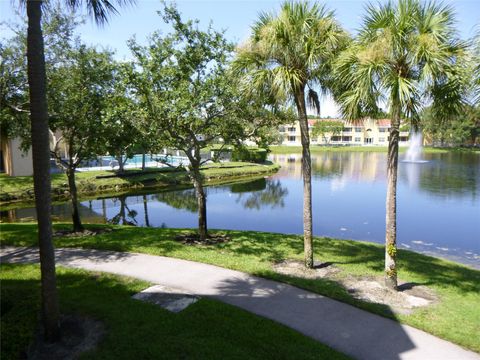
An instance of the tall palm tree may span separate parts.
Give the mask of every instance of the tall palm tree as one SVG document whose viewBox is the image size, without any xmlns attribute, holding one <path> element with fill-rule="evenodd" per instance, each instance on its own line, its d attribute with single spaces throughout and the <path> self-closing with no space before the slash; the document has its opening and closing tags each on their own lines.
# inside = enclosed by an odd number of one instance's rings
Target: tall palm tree
<svg viewBox="0 0 480 360">
<path fill-rule="evenodd" d="M 376 6 L 369 4 L 363 25 L 354 44 L 339 57 L 335 75 L 339 81 L 338 98 L 343 114 L 346 118 L 357 120 L 368 114 L 376 112 L 380 103 L 388 104 L 391 121 L 388 150 L 387 171 L 386 221 L 385 280 L 387 287 L 397 289 L 396 202 L 396 191 L 398 160 L 399 127 L 402 119 L 407 119 L 416 125 L 420 108 L 430 103 L 439 113 L 456 112 L 462 102 L 461 59 L 464 46 L 457 38 L 454 28 L 454 15 L 451 8 L 431 2 L 425 3 L 415 0 L 400 0 L 396 3 L 390 2 Z"/>
<path fill-rule="evenodd" d="M 247 42 L 238 48 L 233 68 L 243 75 L 248 88 L 255 91 L 266 91 L 278 101 L 293 100 L 297 110 L 301 133 L 302 153 L 302 167 L 304 190 L 303 223 L 304 227 L 304 244 L 305 266 L 309 268 L 313 267 L 311 169 L 310 146 L 306 100 L 319 112 L 320 103 L 318 94 L 313 88 L 318 85 L 322 91 L 328 91 L 331 80 L 331 64 L 335 56 L 347 43 L 348 35 L 335 20 L 333 13 L 316 3 L 286 1 L 282 4 L 279 14 L 269 13 L 262 13 L 252 28 L 252 34 Z"/>
<path fill-rule="evenodd" d="M 51 206 L 50 155 L 48 114 L 46 94 L 46 78 L 44 48 L 44 44 L 41 23 L 43 0 L 26 0 L 27 15 L 28 19 L 27 44 L 28 77 L 30 100 L 30 111 L 35 200 L 38 225 L 39 247 L 41 268 L 42 300 L 42 316 L 45 340 L 49 342 L 53 342 L 59 339 L 59 309 L 56 283 L 54 249 L 52 241 Z M 86 0 L 87 10 L 94 18 L 98 24 L 104 24 L 108 19 L 108 15 L 118 11 L 109 0 Z M 74 10 L 84 3 L 80 0 L 66 0 L 65 4 Z M 134 0 L 116 0 L 119 5 L 135 2 Z"/>
</svg>

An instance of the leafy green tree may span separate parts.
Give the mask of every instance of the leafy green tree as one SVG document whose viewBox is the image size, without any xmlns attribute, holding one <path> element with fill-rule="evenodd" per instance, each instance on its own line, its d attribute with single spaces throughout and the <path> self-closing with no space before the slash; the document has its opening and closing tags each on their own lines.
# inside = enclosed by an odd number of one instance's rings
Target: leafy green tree
<svg viewBox="0 0 480 360">
<path fill-rule="evenodd" d="M 315 122 L 312 132 L 312 136 L 316 137 L 321 136 L 326 144 L 330 143 L 332 137 L 337 135 L 341 133 L 343 129 L 343 124 L 341 121 L 337 121 L 323 120 L 320 119 Z M 328 133 L 329 137 L 326 137 Z"/>
<path fill-rule="evenodd" d="M 210 27 L 205 31 L 199 30 L 194 21 L 183 22 L 175 7 L 166 5 L 163 18 L 173 29 L 172 33 L 163 37 L 157 32 L 150 37 L 150 43 L 146 46 L 140 46 L 134 41 L 130 41 L 130 47 L 135 57 L 136 66 L 139 70 L 131 81 L 135 84 L 138 99 L 150 124 L 150 137 L 156 138 L 163 146 L 183 151 L 189 160 L 188 173 L 196 192 L 198 207 L 198 231 L 200 240 L 204 241 L 208 235 L 207 228 L 206 195 L 203 184 L 204 180 L 199 168 L 208 160 L 201 156 L 201 149 L 220 141 L 222 145 L 234 143 L 246 136 L 244 130 L 247 123 L 260 119 L 253 100 L 244 98 L 235 85 L 235 80 L 229 72 L 227 65 L 233 46 L 225 40 L 222 33 L 215 31 Z"/>
<path fill-rule="evenodd" d="M 111 138 L 112 134 L 105 132 L 103 118 L 104 110 L 109 102 L 115 101 L 115 105 L 119 106 L 118 102 L 109 96 L 116 80 L 114 75 L 115 67 L 111 54 L 107 52 L 101 52 L 78 43 L 70 49 L 66 49 L 66 60 L 64 65 L 56 68 L 50 75 L 49 82 L 49 104 L 51 115 L 50 127 L 54 132 L 58 132 L 62 135 L 55 140 L 51 154 L 56 160 L 57 164 L 63 168 L 67 176 L 72 207 L 73 231 L 84 231 L 78 209 L 78 200 L 75 176 L 76 169 L 86 160 L 95 159 L 97 154 L 105 152 L 107 140 Z M 66 147 L 67 154 L 63 154 Z"/>
<path fill-rule="evenodd" d="M 438 113 L 446 114 L 458 111 L 464 95 L 460 64 L 464 46 L 456 37 L 453 11 L 447 6 L 440 5 L 434 2 L 422 3 L 416 0 L 400 0 L 396 2 L 368 6 L 362 27 L 355 42 L 339 59 L 336 73 L 341 89 L 337 88 L 337 97 L 344 115 L 347 119 L 357 120 L 368 114 L 376 113 L 381 99 L 387 99 L 391 121 L 391 126 L 388 149 L 387 174 L 385 278 L 387 287 L 397 289 L 397 257 L 396 188 L 397 180 L 399 131 L 401 118 L 408 119 L 415 125 L 418 121 L 418 115 L 423 103 L 431 101 L 433 109 Z"/>
<path fill-rule="evenodd" d="M 25 52 L 25 44 L 18 35 L 13 38 L 8 40 L 1 40 L 0 45 L 0 126 L 2 137 L 12 138 L 18 136 L 23 138 L 27 138 L 29 134 L 27 125 L 29 112 L 28 107 L 28 101 L 26 67 L 26 62 L 23 55 Z"/>
<path fill-rule="evenodd" d="M 42 309 L 45 340 L 49 342 L 57 341 L 60 337 L 59 324 L 59 309 L 56 283 L 54 249 L 52 240 L 51 207 L 50 151 L 46 80 L 46 73 L 44 47 L 44 40 L 42 30 L 42 7 L 45 1 L 39 0 L 26 0 L 26 6 L 28 22 L 27 37 L 27 50 L 28 76 L 32 151 L 34 175 L 34 187 L 37 216 L 41 272 L 42 294 Z M 89 14 L 93 16 L 98 23 L 102 24 L 106 22 L 109 14 L 118 12 L 111 1 L 105 0 L 86 0 L 86 7 Z M 64 2 L 74 10 L 84 5 L 82 1 L 70 0 Z M 132 0 L 116 0 L 121 5 L 132 2 Z"/>
<path fill-rule="evenodd" d="M 310 4 L 306 2 L 287 2 L 282 3 L 279 15 L 263 13 L 252 27 L 252 34 L 247 42 L 238 48 L 234 66 L 237 71 L 244 74 L 245 89 L 260 93 L 266 92 L 279 103 L 289 100 L 295 103 L 301 131 L 302 155 L 302 168 L 304 187 L 304 206 L 303 213 L 305 265 L 309 268 L 313 267 L 311 170 L 310 143 L 308 128 L 306 98 L 319 113 L 320 104 L 318 93 L 312 88 L 319 85 L 323 92 L 328 90 L 333 82 L 331 75 L 331 64 L 336 55 L 348 41 L 348 36 L 336 21 L 332 13 L 316 3 Z"/>
<path fill-rule="evenodd" d="M 103 137 L 105 140 L 105 146 L 108 152 L 117 158 L 119 165 L 119 172 L 123 174 L 125 162 L 135 154 L 140 146 L 141 149 L 148 139 L 142 132 L 142 123 L 143 114 L 135 100 L 135 95 L 131 93 L 131 88 L 128 82 L 130 78 L 132 70 L 131 64 L 127 63 L 123 63 L 116 66 L 113 84 L 111 90 L 106 96 L 105 108 L 103 109 L 102 126 Z"/>
<path fill-rule="evenodd" d="M 447 146 L 453 146 L 472 145 L 476 144 L 480 135 L 480 106 L 464 105 L 460 113 L 448 117 L 439 117 L 430 107 L 421 112 L 421 121 L 424 133 L 427 138 L 432 141 L 434 145 Z"/>
<path fill-rule="evenodd" d="M 8 138 L 21 137 L 24 150 L 31 146 L 31 138 L 29 120 L 30 116 L 27 71 L 27 60 L 25 56 L 27 45 L 27 22 L 22 22 L 2 23 L 0 26 L 8 28 L 13 36 L 7 39 L 0 39 L 0 123 L 2 134 Z M 73 37 L 73 29 L 80 23 L 73 14 L 67 13 L 58 4 L 55 6 L 48 6 L 42 21 L 46 46 L 45 56 L 46 60 L 46 70 L 48 74 L 65 61 L 65 49 L 70 47 Z M 19 19 L 22 14 L 17 14 Z"/>
</svg>

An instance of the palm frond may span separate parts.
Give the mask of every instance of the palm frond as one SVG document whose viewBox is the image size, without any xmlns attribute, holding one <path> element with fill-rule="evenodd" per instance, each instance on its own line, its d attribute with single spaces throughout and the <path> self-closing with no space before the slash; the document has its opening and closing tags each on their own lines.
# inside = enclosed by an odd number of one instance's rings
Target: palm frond
<svg viewBox="0 0 480 360">
<path fill-rule="evenodd" d="M 93 17 L 95 21 L 98 25 L 102 26 L 108 22 L 110 16 L 118 14 L 117 6 L 121 7 L 135 4 L 137 0 L 115 0 L 116 6 L 112 1 L 108 0 L 85 0 L 85 6 L 89 15 Z M 72 10 L 76 10 L 84 5 L 82 0 L 67 0 L 66 3 Z"/>
<path fill-rule="evenodd" d="M 317 115 L 320 115 L 320 109 L 321 111 L 319 96 L 317 92 L 310 88 L 308 91 L 307 97 L 307 101 L 308 105 L 316 111 Z"/>
</svg>

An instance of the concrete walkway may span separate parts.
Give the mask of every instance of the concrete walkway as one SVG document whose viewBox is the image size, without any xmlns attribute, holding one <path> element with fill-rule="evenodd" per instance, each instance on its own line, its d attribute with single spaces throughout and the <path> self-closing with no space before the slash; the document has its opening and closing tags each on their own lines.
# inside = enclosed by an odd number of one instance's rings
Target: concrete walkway
<svg viewBox="0 0 480 360">
<path fill-rule="evenodd" d="M 210 297 L 273 320 L 296 330 L 356 359 L 380 360 L 401 359 L 436 360 L 446 359 L 451 360 L 473 359 L 480 360 L 480 355 L 416 329 L 367 312 L 337 301 L 285 284 L 210 265 L 160 256 L 92 250 L 74 249 L 56 249 L 57 264 L 68 267 L 112 273 L 137 278 L 192 294 Z M 38 261 L 38 250 L 34 248 L 19 248 L 8 247 L 0 249 L 1 262 L 11 262 L 22 263 Z"/>
</svg>

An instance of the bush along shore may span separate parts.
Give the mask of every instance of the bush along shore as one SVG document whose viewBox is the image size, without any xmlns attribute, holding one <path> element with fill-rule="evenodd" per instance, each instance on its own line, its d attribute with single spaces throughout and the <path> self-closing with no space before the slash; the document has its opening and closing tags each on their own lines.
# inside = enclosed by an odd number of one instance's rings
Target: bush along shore
<svg viewBox="0 0 480 360">
<path fill-rule="evenodd" d="M 128 192 L 133 190 L 137 191 L 149 189 L 163 189 L 171 187 L 192 187 L 187 171 L 182 168 L 168 168 L 148 169 L 144 171 L 134 170 L 128 170 L 121 174 L 106 170 L 98 171 L 79 172 L 76 176 L 78 193 L 82 198 L 95 195 Z M 275 173 L 281 167 L 270 162 L 266 162 L 261 164 L 244 162 L 212 163 L 202 167 L 201 173 L 204 177 L 205 185 L 212 185 L 250 177 L 266 176 Z M 10 203 L 30 203 L 34 201 L 33 176 L 11 177 L 0 173 L 0 204 L 4 205 Z M 65 200 L 69 198 L 68 184 L 66 174 L 52 174 L 52 198 L 56 201 Z"/>
</svg>

